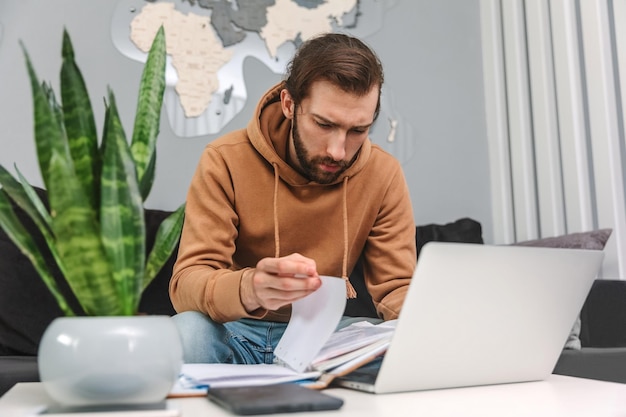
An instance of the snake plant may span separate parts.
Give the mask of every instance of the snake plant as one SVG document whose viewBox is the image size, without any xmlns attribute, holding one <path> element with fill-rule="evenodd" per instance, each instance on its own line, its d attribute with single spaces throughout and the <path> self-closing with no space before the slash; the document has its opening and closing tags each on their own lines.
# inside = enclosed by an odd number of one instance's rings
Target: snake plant
<svg viewBox="0 0 626 417">
<path fill-rule="evenodd" d="M 136 315 L 142 292 L 166 262 L 176 246 L 181 231 L 184 212 L 184 204 L 161 223 L 152 250 L 147 254 L 143 204 L 151 189 L 155 172 L 156 146 L 165 82 L 165 35 L 162 27 L 155 37 L 142 74 L 132 137 L 129 144 L 119 117 L 113 92 L 109 89 L 106 101 L 103 132 L 99 141 L 91 104 L 84 80 L 75 60 L 70 36 L 64 30 L 62 48 L 62 65 L 60 75 L 61 105 L 49 84 L 38 80 L 25 46 L 22 45 L 31 86 L 34 112 L 34 135 L 40 172 L 47 192 L 49 204 L 45 206 L 34 189 L 16 167 L 16 178 L 0 165 L 0 226 L 30 260 L 65 315 L 83 314 L 73 310 L 56 283 L 53 273 L 54 265 L 47 264 L 42 251 L 13 211 L 11 200 L 29 215 L 40 231 L 55 262 L 85 313 L 92 316 Z"/>
</svg>

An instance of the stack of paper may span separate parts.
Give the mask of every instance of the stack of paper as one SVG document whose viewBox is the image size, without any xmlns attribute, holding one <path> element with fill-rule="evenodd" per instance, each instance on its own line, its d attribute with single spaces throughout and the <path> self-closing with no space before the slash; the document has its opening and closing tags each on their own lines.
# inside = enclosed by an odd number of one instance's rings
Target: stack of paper
<svg viewBox="0 0 626 417">
<path fill-rule="evenodd" d="M 396 320 L 392 320 L 375 325 L 369 322 L 365 321 L 355 323 L 345 328 L 333 333 L 311 364 L 311 366 L 314 370 L 327 371 L 358 358 L 366 356 L 371 352 L 379 350 L 379 348 L 388 346 L 395 329 Z"/>
<path fill-rule="evenodd" d="M 341 278 L 331 277 L 322 277 L 323 284 L 317 291 L 293 304 L 291 320 L 275 352 L 277 364 L 244 365 L 236 364 L 184 364 L 181 373 L 181 377 L 171 391 L 170 397 L 194 395 L 204 395 L 209 388 L 223 387 L 265 385 L 309 380 L 316 382 L 313 386 L 323 388 L 336 376 L 345 374 L 363 365 L 384 353 L 389 345 L 397 321 L 388 321 L 375 325 L 366 321 L 358 322 L 335 332 L 345 307 L 345 283 Z"/>
</svg>

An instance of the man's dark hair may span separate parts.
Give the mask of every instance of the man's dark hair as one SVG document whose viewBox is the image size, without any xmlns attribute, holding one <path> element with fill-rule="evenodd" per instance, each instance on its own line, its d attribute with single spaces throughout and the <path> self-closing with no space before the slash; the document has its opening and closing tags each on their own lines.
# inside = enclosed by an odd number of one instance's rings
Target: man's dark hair
<svg viewBox="0 0 626 417">
<path fill-rule="evenodd" d="M 379 92 L 377 105 L 374 119 L 378 116 L 380 108 L 380 93 L 384 79 L 383 68 L 378 56 L 364 43 L 358 39 L 344 34 L 328 33 L 309 39 L 300 46 L 288 67 L 285 85 L 295 103 L 299 103 L 308 96 L 311 84 L 319 80 L 325 80 L 347 92 L 360 96 L 367 94 L 372 88 L 377 87 Z"/>
</svg>

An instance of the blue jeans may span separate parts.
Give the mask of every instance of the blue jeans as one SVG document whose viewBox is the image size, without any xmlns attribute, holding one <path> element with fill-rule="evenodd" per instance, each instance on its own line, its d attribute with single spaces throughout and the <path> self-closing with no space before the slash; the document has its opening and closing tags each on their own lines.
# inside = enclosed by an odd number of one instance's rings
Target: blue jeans
<svg viewBox="0 0 626 417">
<path fill-rule="evenodd" d="M 286 323 L 247 319 L 224 323 L 217 323 L 212 320 L 208 316 L 196 311 L 188 311 L 174 315 L 173 319 L 180 333 L 183 349 L 183 358 L 185 363 L 201 363 L 272 364 L 274 359 L 274 351 L 286 328 Z M 338 328 L 344 327 L 354 322 L 366 320 L 377 324 L 383 320 L 361 317 L 350 317 L 344 316 L 340 322 Z"/>
</svg>

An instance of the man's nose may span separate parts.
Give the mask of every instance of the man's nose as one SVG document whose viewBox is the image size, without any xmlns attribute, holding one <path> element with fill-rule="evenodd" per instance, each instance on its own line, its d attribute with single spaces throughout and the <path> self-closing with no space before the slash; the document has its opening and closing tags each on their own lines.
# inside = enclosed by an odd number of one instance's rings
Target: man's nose
<svg viewBox="0 0 626 417">
<path fill-rule="evenodd" d="M 327 145 L 327 153 L 333 160 L 338 161 L 345 159 L 346 151 L 345 147 L 346 141 L 346 132 L 340 131 L 338 130 L 332 137 L 329 141 Z"/>
</svg>

